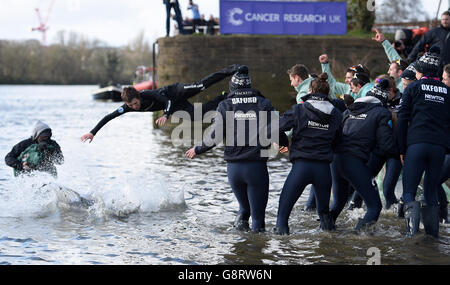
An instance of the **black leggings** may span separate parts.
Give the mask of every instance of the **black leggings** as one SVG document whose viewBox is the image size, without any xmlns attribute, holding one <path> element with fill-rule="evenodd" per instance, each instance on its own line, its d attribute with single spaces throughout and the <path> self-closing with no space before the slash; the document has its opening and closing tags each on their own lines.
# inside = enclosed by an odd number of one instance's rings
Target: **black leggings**
<svg viewBox="0 0 450 285">
<path fill-rule="evenodd" d="M 330 169 L 330 165 L 328 162 L 324 162 L 305 160 L 298 160 L 293 163 L 292 168 L 286 180 L 281 193 L 279 201 L 279 205 L 277 219 L 277 228 L 285 232 L 288 227 L 288 221 L 291 211 L 307 185 L 312 184 L 315 189 L 315 195 L 317 199 L 317 211 L 319 215 L 329 213 L 329 205 L 332 182 Z"/>
<path fill-rule="evenodd" d="M 265 212 L 268 200 L 269 186 L 269 177 L 267 167 L 267 163 L 264 161 L 240 161 L 238 162 L 227 162 L 227 170 L 229 183 L 239 203 L 239 210 L 238 215 L 241 215 L 243 220 L 248 220 L 251 215 L 252 220 L 251 229 L 257 232 L 264 231 L 265 227 Z"/>
<path fill-rule="evenodd" d="M 229 67 L 216 72 L 211 74 L 196 82 L 188 84 L 184 84 L 178 83 L 167 86 L 169 98 L 174 98 L 172 104 L 175 104 L 175 111 L 182 110 L 188 112 L 193 121 L 194 119 L 194 106 L 188 100 L 216 83 L 217 83 L 229 76 L 232 75 L 235 70 L 231 67 Z M 224 95 L 220 95 L 207 102 L 202 104 L 202 112 L 203 116 L 206 112 L 216 110 L 218 105 L 225 97 Z"/>
</svg>

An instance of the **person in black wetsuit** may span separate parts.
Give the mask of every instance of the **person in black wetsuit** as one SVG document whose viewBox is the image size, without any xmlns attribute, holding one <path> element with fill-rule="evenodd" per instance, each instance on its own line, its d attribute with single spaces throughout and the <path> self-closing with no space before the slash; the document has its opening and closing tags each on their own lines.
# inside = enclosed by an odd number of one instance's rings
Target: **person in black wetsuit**
<svg viewBox="0 0 450 285">
<path fill-rule="evenodd" d="M 265 210 L 267 205 L 269 192 L 269 177 L 267 167 L 268 157 L 263 153 L 270 148 L 271 141 L 277 143 L 281 146 L 287 147 L 289 143 L 286 135 L 278 130 L 278 123 L 272 122 L 274 109 L 269 100 L 263 97 L 259 91 L 252 88 L 247 66 L 242 66 L 232 78 L 230 85 L 230 92 L 225 100 L 219 104 L 214 122 L 210 128 L 211 132 L 205 138 L 202 145 L 190 149 L 186 152 L 186 156 L 192 159 L 196 156 L 202 154 L 211 149 L 221 142 L 225 136 L 226 140 L 224 158 L 227 162 L 227 172 L 230 185 L 239 203 L 239 211 L 234 224 L 238 230 L 249 230 L 249 217 L 253 218 L 251 227 L 253 232 L 265 232 Z M 264 131 L 266 135 L 278 132 L 280 142 L 275 142 L 276 138 L 271 135 L 262 142 L 260 138 L 264 138 Z M 266 120 L 262 118 L 267 115 Z"/>
<path fill-rule="evenodd" d="M 107 115 L 88 133 L 82 136 L 81 139 L 84 143 L 87 139 L 91 142 L 93 138 L 102 127 L 111 120 L 124 114 L 130 112 L 151 112 L 164 110 L 164 115 L 156 120 L 157 125 L 163 125 L 174 112 L 182 110 L 188 112 L 191 118 L 194 119 L 194 106 L 188 100 L 214 84 L 235 73 L 239 66 L 235 64 L 219 71 L 211 74 L 197 82 L 189 84 L 185 84 L 177 83 L 153 90 L 144 90 L 139 92 L 133 87 L 125 87 L 121 95 L 122 99 L 125 103 L 115 111 Z M 202 105 L 202 114 L 216 109 L 218 105 L 226 96 L 220 95 Z"/>
</svg>

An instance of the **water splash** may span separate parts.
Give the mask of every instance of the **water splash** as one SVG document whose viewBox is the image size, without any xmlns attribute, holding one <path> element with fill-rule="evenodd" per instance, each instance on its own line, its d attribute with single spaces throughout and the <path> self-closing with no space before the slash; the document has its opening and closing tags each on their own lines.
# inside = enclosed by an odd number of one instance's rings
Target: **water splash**
<svg viewBox="0 0 450 285">
<path fill-rule="evenodd" d="M 149 174 L 150 178 L 134 177 L 128 177 L 125 182 L 96 185 L 86 191 L 86 187 L 82 184 L 63 184 L 49 175 L 42 173 L 30 176 L 21 176 L 8 182 L 0 196 L 0 217 L 30 217 L 43 218 L 60 212 L 81 211 L 87 211 L 93 218 L 118 217 L 125 217 L 135 213 L 147 215 L 155 212 L 185 208 L 184 189 L 170 189 L 162 176 Z"/>
</svg>

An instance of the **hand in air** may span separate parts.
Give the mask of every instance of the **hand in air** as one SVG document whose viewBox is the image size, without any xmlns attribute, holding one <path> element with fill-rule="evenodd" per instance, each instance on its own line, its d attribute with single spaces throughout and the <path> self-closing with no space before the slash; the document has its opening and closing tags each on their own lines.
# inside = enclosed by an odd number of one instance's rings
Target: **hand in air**
<svg viewBox="0 0 450 285">
<path fill-rule="evenodd" d="M 374 38 L 371 39 L 374 40 L 380 43 L 384 42 L 386 39 L 383 33 L 381 32 L 377 29 L 375 29 L 376 35 Z"/>
<path fill-rule="evenodd" d="M 91 133 L 87 133 L 89 134 L 86 134 L 81 137 L 81 141 L 84 142 L 88 140 L 89 140 L 89 143 L 91 143 L 94 137 L 95 136 Z"/>
<path fill-rule="evenodd" d="M 319 57 L 319 62 L 323 64 L 324 64 L 328 63 L 329 59 L 328 60 L 328 55 L 326 54 L 324 54 Z"/>
<path fill-rule="evenodd" d="M 192 159 L 196 156 L 195 149 L 196 148 L 193 148 L 189 149 L 188 152 L 187 150 L 185 154 L 188 158 Z"/>
</svg>

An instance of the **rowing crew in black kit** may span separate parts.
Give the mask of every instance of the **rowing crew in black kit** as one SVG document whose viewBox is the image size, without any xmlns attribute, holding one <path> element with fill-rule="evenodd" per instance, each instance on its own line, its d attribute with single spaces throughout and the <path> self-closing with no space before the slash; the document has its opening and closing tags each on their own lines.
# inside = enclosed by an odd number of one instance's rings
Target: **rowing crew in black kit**
<svg viewBox="0 0 450 285">
<path fill-rule="evenodd" d="M 229 183 L 239 203 L 239 210 L 234 224 L 237 229 L 265 232 L 265 212 L 268 200 L 269 178 L 267 167 L 267 151 L 275 142 L 283 153 L 289 150 L 292 168 L 281 191 L 275 234 L 289 234 L 288 220 L 293 207 L 307 185 L 312 184 L 315 189 L 321 230 L 333 230 L 337 219 L 347 201 L 350 187 L 354 188 L 362 197 L 367 207 L 366 215 L 356 223 L 355 230 L 359 231 L 377 222 L 382 208 L 379 193 L 374 179 L 375 173 L 367 164 L 373 153 L 377 153 L 385 157 L 398 159 L 403 165 L 403 197 L 407 235 L 412 236 L 418 232 L 418 222 L 422 219 L 427 234 L 438 237 L 440 220 L 447 220 L 447 203 L 436 197 L 440 184 L 448 178 L 450 142 L 450 88 L 439 80 L 439 48 L 432 48 L 415 64 L 417 80 L 407 86 L 403 94 L 398 110 L 398 121 L 394 130 L 392 113 L 388 111 L 390 99 L 388 80 L 382 79 L 363 96 L 343 110 L 344 103 L 331 97 L 327 74 L 312 79 L 308 95 L 302 98 L 302 102 L 279 117 L 268 99 L 252 86 L 247 66 L 234 65 L 212 74 L 193 84 L 175 84 L 154 90 L 138 92 L 133 87 L 125 88 L 122 95 L 125 104 L 102 119 L 92 131 L 81 137 L 83 141 L 92 140 L 99 130 L 110 120 L 129 112 L 150 112 L 164 110 L 164 115 L 156 121 L 161 126 L 174 111 L 185 110 L 193 117 L 193 105 L 186 100 L 232 74 L 229 84 L 231 93 L 220 95 L 202 106 L 203 113 L 212 110 L 217 111 L 213 124 L 201 145 L 188 150 L 185 155 L 192 159 L 225 141 L 224 156 L 226 163 Z M 424 202 L 420 204 L 416 199 L 417 187 L 424 174 Z M 292 131 L 290 147 L 285 131 Z M 330 210 L 329 202 L 333 190 L 333 203 Z M 440 211 L 445 202 L 445 214 Z M 268 140 L 260 140 L 270 134 Z M 241 134 L 245 139 L 240 142 Z"/>
</svg>

